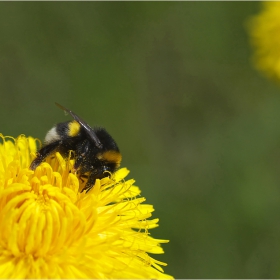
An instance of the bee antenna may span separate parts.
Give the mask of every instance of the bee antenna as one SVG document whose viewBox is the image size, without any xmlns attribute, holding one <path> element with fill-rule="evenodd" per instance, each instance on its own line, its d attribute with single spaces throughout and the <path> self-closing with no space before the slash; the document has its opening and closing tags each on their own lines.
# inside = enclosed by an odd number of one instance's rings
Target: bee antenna
<svg viewBox="0 0 280 280">
<path fill-rule="evenodd" d="M 56 102 L 55 101 L 55 105 L 64 111 L 67 116 L 69 112 L 69 110 L 68 109 Z"/>
<path fill-rule="evenodd" d="M 96 134 L 94 130 L 83 120 L 80 117 L 70 110 L 61 105 L 56 102 L 54 103 L 67 114 L 68 113 L 84 128 L 89 137 L 93 140 L 95 144 L 98 148 L 102 148 L 103 146 Z"/>
</svg>

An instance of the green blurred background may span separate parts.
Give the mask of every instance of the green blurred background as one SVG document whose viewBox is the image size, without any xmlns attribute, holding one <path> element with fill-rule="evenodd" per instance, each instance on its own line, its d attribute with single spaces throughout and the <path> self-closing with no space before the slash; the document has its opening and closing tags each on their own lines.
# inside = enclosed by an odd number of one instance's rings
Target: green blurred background
<svg viewBox="0 0 280 280">
<path fill-rule="evenodd" d="M 45 134 L 55 123 L 69 120 L 53 103 L 58 102 L 71 109 L 93 125 L 103 125 L 114 136 L 123 154 L 123 165 L 131 170 L 130 177 L 135 178 L 149 204 L 153 204 L 156 210 L 153 217 L 160 217 L 160 227 L 151 231 L 152 236 L 171 240 L 164 247 L 166 254 L 154 257 L 168 263 L 165 272 L 177 278 L 280 278 L 280 87 L 267 80 L 254 70 L 250 60 L 251 52 L 245 27 L 246 20 L 260 10 L 259 2 L 49 2 L 1 2 L 0 7 L 0 102 L 1 133 L 16 136 L 22 133 L 43 139 Z"/>
</svg>

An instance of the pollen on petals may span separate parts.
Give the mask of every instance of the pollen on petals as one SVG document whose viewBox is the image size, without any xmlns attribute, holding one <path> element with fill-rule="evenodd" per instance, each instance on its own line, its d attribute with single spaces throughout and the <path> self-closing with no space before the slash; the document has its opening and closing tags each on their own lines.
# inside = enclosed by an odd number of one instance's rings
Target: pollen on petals
<svg viewBox="0 0 280 280">
<path fill-rule="evenodd" d="M 145 198 L 140 196 L 140 189 L 134 185 L 134 180 L 124 180 L 129 171 L 123 167 L 109 178 L 97 180 L 95 185 L 88 193 L 80 192 L 81 188 L 79 178 L 71 172 L 74 161 L 65 159 L 58 153 L 50 157 L 33 171 L 28 168 L 35 156 L 37 147 L 36 139 L 22 135 L 15 139 L 0 134 L 2 141 L 0 147 L 0 278 L 147 278 L 173 278 L 163 273 L 162 266 L 167 265 L 152 258 L 149 254 L 163 254 L 160 244 L 168 242 L 167 240 L 155 239 L 150 236 L 149 230 L 158 226 L 158 219 L 150 219 L 154 210 L 152 205 L 144 204 Z"/>
</svg>

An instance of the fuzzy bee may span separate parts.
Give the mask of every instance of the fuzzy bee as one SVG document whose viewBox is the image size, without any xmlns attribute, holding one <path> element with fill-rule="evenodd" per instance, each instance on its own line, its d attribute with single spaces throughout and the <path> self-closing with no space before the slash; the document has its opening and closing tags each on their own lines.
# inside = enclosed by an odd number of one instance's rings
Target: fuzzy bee
<svg viewBox="0 0 280 280">
<path fill-rule="evenodd" d="M 110 173 L 114 173 L 120 165 L 122 157 L 116 143 L 109 133 L 103 128 L 92 128 L 83 120 L 80 117 L 70 110 L 57 103 L 54 103 L 60 108 L 70 114 L 75 120 L 59 123 L 49 130 L 46 134 L 43 147 L 38 151 L 36 157 L 30 165 L 30 169 L 34 170 L 50 155 L 58 151 L 64 158 L 68 157 L 70 151 L 73 151 L 72 156 L 75 160 L 73 169 L 72 171 L 77 172 L 81 178 L 87 178 L 87 181 L 83 190 L 89 191 L 94 186 L 96 179 L 100 179 L 110 175 Z"/>
</svg>

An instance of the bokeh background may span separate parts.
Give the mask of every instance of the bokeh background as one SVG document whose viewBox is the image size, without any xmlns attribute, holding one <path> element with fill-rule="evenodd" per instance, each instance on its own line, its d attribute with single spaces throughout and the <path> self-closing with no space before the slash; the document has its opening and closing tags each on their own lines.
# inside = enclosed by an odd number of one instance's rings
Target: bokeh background
<svg viewBox="0 0 280 280">
<path fill-rule="evenodd" d="M 0 2 L 0 113 L 1 133 L 16 136 L 22 133 L 43 139 L 46 132 L 55 124 L 69 119 L 53 103 L 58 102 L 80 115 L 92 125 L 102 125 L 112 134 L 119 145 L 123 155 L 123 165 L 131 170 L 130 177 L 135 178 L 149 204 L 153 204 L 156 210 L 153 216 L 160 218 L 160 227 L 151 231 L 154 237 L 171 240 L 164 247 L 166 254 L 155 257 L 168 263 L 165 272 L 177 278 L 280 278 L 280 87 L 265 78 L 254 69 L 250 60 L 251 52 L 246 27 L 246 21 L 260 10 L 260 3 L 255 2 L 30 2 Z"/>
</svg>

